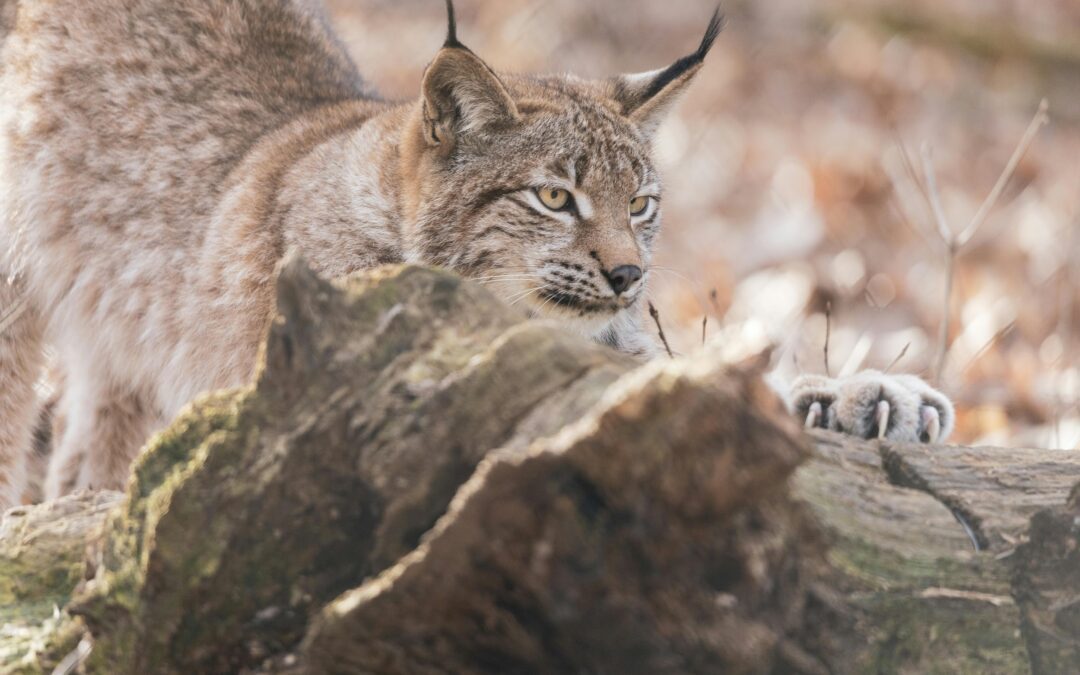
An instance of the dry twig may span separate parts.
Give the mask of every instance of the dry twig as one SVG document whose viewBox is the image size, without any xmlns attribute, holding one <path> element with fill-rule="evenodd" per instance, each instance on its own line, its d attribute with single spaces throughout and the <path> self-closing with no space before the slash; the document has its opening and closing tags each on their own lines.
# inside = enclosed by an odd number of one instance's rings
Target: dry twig
<svg viewBox="0 0 1080 675">
<path fill-rule="evenodd" d="M 827 377 L 831 377 L 829 361 L 829 347 L 831 336 L 831 316 L 832 308 L 831 301 L 826 303 L 825 315 L 826 325 L 826 332 L 823 350 L 825 372 Z"/>
<path fill-rule="evenodd" d="M 1014 319 L 996 332 L 983 346 L 978 349 L 965 366 L 961 372 L 965 373 L 992 347 L 1002 338 L 1013 330 L 1017 324 Z"/>
<path fill-rule="evenodd" d="M 924 144 L 920 153 L 922 172 L 921 177 L 902 142 L 897 141 L 908 179 L 917 187 L 925 202 L 938 235 L 945 248 L 945 284 L 943 316 L 939 332 L 939 347 L 934 376 L 935 382 L 940 385 L 950 345 L 951 323 L 951 311 L 957 257 L 986 221 L 1041 127 L 1049 121 L 1047 100 L 1043 99 L 1008 162 L 1002 171 L 993 187 L 967 226 L 957 234 L 947 221 L 941 202 L 930 146 Z"/>
<path fill-rule="evenodd" d="M 652 302 L 649 302 L 648 306 L 649 312 L 657 327 L 660 339 L 664 346 L 669 358 L 675 358 L 664 332 L 659 313 Z"/>
<path fill-rule="evenodd" d="M 882 371 L 886 374 L 890 372 L 892 368 L 896 366 L 904 357 L 907 353 L 912 343 L 908 342 L 903 348 L 897 357 Z"/>
</svg>

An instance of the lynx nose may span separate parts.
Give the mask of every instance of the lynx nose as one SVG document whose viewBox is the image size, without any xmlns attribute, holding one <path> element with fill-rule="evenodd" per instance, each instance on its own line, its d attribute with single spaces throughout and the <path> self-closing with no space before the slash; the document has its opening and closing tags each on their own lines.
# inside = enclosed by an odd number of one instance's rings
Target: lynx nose
<svg viewBox="0 0 1080 675">
<path fill-rule="evenodd" d="M 609 283 L 616 295 L 620 295 L 630 288 L 633 284 L 642 278 L 642 272 L 641 268 L 635 265 L 624 265 L 617 267 L 607 274 L 607 278 Z"/>
</svg>

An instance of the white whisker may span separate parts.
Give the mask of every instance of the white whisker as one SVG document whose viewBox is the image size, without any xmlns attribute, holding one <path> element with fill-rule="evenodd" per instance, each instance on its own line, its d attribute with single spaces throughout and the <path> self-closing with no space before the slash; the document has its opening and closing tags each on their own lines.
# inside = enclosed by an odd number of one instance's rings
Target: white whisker
<svg viewBox="0 0 1080 675">
<path fill-rule="evenodd" d="M 710 314 L 710 302 L 702 290 L 703 286 L 700 282 L 696 282 L 680 272 L 671 268 L 661 266 L 651 265 L 649 271 L 654 271 L 665 273 L 673 276 L 687 285 L 705 314 Z"/>
<path fill-rule="evenodd" d="M 542 297 L 542 301 L 539 307 L 536 308 L 536 313 L 538 316 L 542 316 L 542 313 L 546 308 L 549 303 L 552 302 L 552 298 L 550 296 Z"/>
<path fill-rule="evenodd" d="M 527 282 L 528 281 L 539 281 L 539 279 L 532 277 L 507 277 L 509 278 L 492 279 L 488 280 L 478 281 L 481 285 L 490 285 L 500 283 Z"/>
<path fill-rule="evenodd" d="M 531 288 L 523 292 L 520 292 L 514 296 L 512 300 L 507 303 L 512 306 L 523 300 L 533 293 L 539 293 L 553 287 L 553 284 L 548 283 L 538 287 Z"/>
<path fill-rule="evenodd" d="M 649 271 L 655 270 L 656 271 L 672 275 L 692 286 L 696 288 L 698 284 L 685 275 L 671 268 L 653 265 L 654 266 L 650 266 Z"/>
<path fill-rule="evenodd" d="M 486 283 L 495 281 L 512 280 L 536 280 L 540 279 L 540 275 L 535 274 L 515 273 L 513 274 L 505 274 L 476 277 L 471 277 L 472 280 L 482 283 Z"/>
</svg>

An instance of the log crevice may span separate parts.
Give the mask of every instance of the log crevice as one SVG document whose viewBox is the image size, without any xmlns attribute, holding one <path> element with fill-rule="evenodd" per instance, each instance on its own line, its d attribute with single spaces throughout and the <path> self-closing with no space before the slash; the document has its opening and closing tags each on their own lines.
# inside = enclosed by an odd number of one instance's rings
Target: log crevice
<svg viewBox="0 0 1080 675">
<path fill-rule="evenodd" d="M 891 484 L 924 492 L 938 501 L 950 511 L 971 542 L 973 550 L 977 552 L 991 549 L 991 541 L 984 529 L 981 518 L 971 507 L 958 497 L 937 491 L 931 483 L 892 445 L 886 442 L 881 442 L 879 448 L 883 469 Z"/>
</svg>

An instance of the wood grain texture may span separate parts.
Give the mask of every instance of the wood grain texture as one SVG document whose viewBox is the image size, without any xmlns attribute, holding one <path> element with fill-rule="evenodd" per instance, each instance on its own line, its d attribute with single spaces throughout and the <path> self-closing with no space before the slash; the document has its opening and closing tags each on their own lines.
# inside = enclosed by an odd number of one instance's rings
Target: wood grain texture
<svg viewBox="0 0 1080 675">
<path fill-rule="evenodd" d="M 1001 551 L 1014 547 L 1022 538 L 1032 516 L 1040 510 L 1063 505 L 1073 486 L 1080 482 L 1080 452 L 1062 450 L 993 448 L 987 447 L 885 445 L 882 450 L 884 464 L 895 482 L 925 491 L 964 516 L 972 527 L 984 548 Z"/>
</svg>

